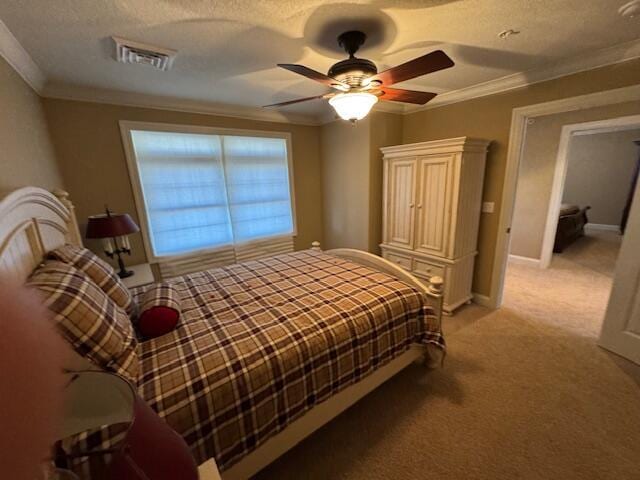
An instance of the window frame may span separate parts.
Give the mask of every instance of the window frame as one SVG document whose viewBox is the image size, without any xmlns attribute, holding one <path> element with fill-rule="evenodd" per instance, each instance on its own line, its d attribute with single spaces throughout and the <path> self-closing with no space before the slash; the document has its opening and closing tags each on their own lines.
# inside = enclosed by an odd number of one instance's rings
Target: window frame
<svg viewBox="0 0 640 480">
<path fill-rule="evenodd" d="M 249 245 L 269 239 L 297 237 L 297 224 L 292 147 L 292 136 L 290 132 L 262 130 L 255 130 L 162 123 L 120 120 L 119 124 L 131 186 L 137 213 L 139 219 L 144 248 L 149 262 L 165 262 L 176 259 L 214 253 L 218 251 L 227 251 L 237 245 Z M 147 214 L 146 205 L 131 133 L 133 131 L 141 131 L 196 134 L 277 138 L 285 140 L 286 144 L 289 188 L 291 204 L 292 224 L 292 232 L 288 234 L 282 234 L 258 238 L 241 242 L 234 242 L 201 249 L 194 250 L 175 255 L 156 255 L 152 246 L 150 225 Z"/>
</svg>

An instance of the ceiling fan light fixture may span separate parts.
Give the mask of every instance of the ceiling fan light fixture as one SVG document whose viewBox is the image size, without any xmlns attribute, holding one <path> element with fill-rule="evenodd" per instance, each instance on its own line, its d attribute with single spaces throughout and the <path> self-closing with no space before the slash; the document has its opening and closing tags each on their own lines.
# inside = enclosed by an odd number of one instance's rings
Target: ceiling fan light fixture
<svg viewBox="0 0 640 480">
<path fill-rule="evenodd" d="M 371 60 L 355 57 L 356 52 L 366 39 L 366 35 L 359 31 L 349 31 L 342 34 L 338 39 L 339 44 L 344 47 L 349 57 L 332 65 L 327 74 L 325 74 L 300 64 L 277 64 L 281 68 L 297 74 L 341 92 L 337 94 L 333 91 L 320 95 L 281 102 L 264 106 L 268 107 L 280 107 L 322 98 L 327 99 L 339 116 L 344 119 L 354 122 L 365 117 L 378 100 L 423 105 L 435 97 L 436 93 L 390 88 L 394 84 L 406 81 L 431 73 L 453 67 L 454 63 L 444 51 L 436 50 L 379 73 L 377 67 Z"/>
<path fill-rule="evenodd" d="M 336 112 L 343 120 L 354 121 L 360 120 L 367 116 L 374 104 L 378 102 L 378 97 L 370 93 L 362 92 L 357 92 L 353 93 L 343 93 L 336 95 L 329 99 L 329 102 Z"/>
</svg>

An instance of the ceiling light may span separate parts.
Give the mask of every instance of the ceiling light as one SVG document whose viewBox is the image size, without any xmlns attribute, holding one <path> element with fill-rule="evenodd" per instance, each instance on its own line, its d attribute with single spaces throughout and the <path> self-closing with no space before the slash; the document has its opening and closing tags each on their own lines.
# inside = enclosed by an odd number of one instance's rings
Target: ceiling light
<svg viewBox="0 0 640 480">
<path fill-rule="evenodd" d="M 367 116 L 374 104 L 378 101 L 378 97 L 370 93 L 360 92 L 355 93 L 341 93 L 329 99 L 331 105 L 342 119 L 354 122 L 362 119 Z"/>
</svg>

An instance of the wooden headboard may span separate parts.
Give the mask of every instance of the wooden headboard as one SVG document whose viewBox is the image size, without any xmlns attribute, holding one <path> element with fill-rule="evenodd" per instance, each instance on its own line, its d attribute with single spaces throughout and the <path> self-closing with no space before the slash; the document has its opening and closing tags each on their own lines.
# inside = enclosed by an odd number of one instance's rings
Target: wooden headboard
<svg viewBox="0 0 640 480">
<path fill-rule="evenodd" d="M 58 190 L 52 192 L 36 187 L 24 187 L 10 193 L 0 200 L 0 274 L 3 278 L 22 283 L 41 262 L 47 252 L 66 243 L 82 245 L 74 208 L 68 197 L 68 193 Z"/>
</svg>

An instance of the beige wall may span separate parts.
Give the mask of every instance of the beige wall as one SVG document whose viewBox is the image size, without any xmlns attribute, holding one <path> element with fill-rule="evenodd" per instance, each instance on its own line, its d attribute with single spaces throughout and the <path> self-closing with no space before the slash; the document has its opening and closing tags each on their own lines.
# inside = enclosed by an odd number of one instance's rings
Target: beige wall
<svg viewBox="0 0 640 480">
<path fill-rule="evenodd" d="M 492 141 L 489 151 L 483 196 L 484 200 L 496 202 L 496 210 L 491 214 L 483 214 L 481 218 L 479 241 L 479 251 L 474 278 L 474 291 L 486 295 L 490 293 L 491 278 L 503 186 L 512 109 L 517 107 L 636 84 L 640 78 L 640 59 L 630 61 L 532 85 L 519 89 L 504 93 L 421 111 L 405 116 L 403 123 L 403 142 L 407 143 L 463 136 L 470 136 L 487 139 Z"/>
<path fill-rule="evenodd" d="M 402 116 L 383 112 L 375 112 L 371 115 L 370 134 L 370 173 L 369 214 L 370 219 L 369 228 L 369 252 L 380 254 L 380 244 L 382 240 L 382 220 L 383 164 L 381 148 L 382 147 L 402 144 Z"/>
<path fill-rule="evenodd" d="M 369 165 L 370 133 L 370 116 L 354 125 L 343 121 L 335 121 L 321 126 L 322 178 L 324 205 L 325 248 L 352 248 L 369 250 L 369 209 L 370 173 Z"/>
<path fill-rule="evenodd" d="M 533 123 L 527 126 L 526 138 L 519 173 L 512 226 L 510 254 L 537 259 L 541 258 L 543 240 L 550 200 L 562 127 L 565 125 L 606 119 L 635 114 L 640 114 L 640 102 L 628 102 L 613 105 L 551 115 L 536 118 Z"/>
<path fill-rule="evenodd" d="M 3 174 L 0 178 L 0 192 L 4 193 L 23 186 L 38 186 L 49 189 L 62 187 L 62 181 L 55 159 L 54 151 L 48 132 L 41 99 L 4 59 L 0 56 L 0 170 Z"/>
<path fill-rule="evenodd" d="M 382 179 L 383 173 L 381 147 L 402 143 L 402 116 L 383 112 L 372 112 L 367 118 L 354 125 L 343 121 L 335 121 L 322 126 L 322 153 L 323 173 L 325 244 L 327 248 L 356 248 L 380 254 L 382 219 Z"/>
<path fill-rule="evenodd" d="M 563 194 L 563 202 L 576 204 L 581 206 L 590 205 L 589 218 L 590 223 L 609 225 L 620 225 L 622 212 L 626 204 L 631 182 L 640 153 L 640 148 L 633 141 L 640 141 L 640 129 L 596 134 L 575 136 L 570 142 L 568 154 L 568 169 Z"/>
<path fill-rule="evenodd" d="M 102 212 L 106 203 L 115 211 L 130 213 L 138 222 L 118 121 L 125 120 L 288 132 L 292 133 L 292 145 L 297 224 L 298 234 L 294 242 L 297 249 L 308 248 L 313 240 L 323 241 L 320 147 L 319 127 L 266 122 L 192 113 L 64 100 L 44 99 L 44 107 L 65 185 L 77 207 L 78 219 L 83 233 L 88 215 Z M 126 261 L 131 264 L 145 262 L 146 258 L 140 235 L 134 235 L 132 239 L 132 257 Z M 99 251 L 99 245 L 95 242 L 87 242 L 87 246 Z"/>
</svg>

